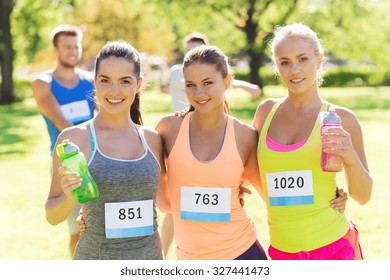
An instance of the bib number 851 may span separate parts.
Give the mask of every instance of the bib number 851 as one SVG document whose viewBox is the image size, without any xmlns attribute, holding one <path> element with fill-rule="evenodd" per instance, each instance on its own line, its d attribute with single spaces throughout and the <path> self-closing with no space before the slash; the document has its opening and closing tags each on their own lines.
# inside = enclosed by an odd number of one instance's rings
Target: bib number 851
<svg viewBox="0 0 390 280">
<path fill-rule="evenodd" d="M 127 211 L 127 215 L 126 213 L 126 209 L 124 208 L 120 208 L 118 212 L 119 212 L 119 214 L 118 218 L 121 220 L 125 220 L 126 218 L 131 220 L 136 219 L 142 219 L 141 212 L 141 208 L 139 207 L 137 208 L 128 208 Z"/>
</svg>

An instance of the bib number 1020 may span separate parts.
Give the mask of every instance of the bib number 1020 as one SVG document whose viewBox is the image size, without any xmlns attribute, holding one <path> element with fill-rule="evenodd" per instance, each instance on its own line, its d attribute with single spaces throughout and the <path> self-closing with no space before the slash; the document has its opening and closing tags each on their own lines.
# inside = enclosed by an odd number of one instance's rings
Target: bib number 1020
<svg viewBox="0 0 390 280">
<path fill-rule="evenodd" d="M 283 189 L 288 188 L 292 189 L 297 187 L 298 188 L 303 188 L 305 183 L 305 181 L 303 177 L 277 177 L 273 179 L 274 183 L 274 188 L 277 189 Z"/>
<path fill-rule="evenodd" d="M 314 203 L 313 188 L 313 179 L 312 170 L 293 170 L 291 171 L 284 171 L 280 172 L 266 173 L 266 182 L 270 206 L 288 206 L 297 205 L 312 204 Z"/>
<path fill-rule="evenodd" d="M 118 218 L 120 219 L 118 220 L 123 220 L 127 219 L 131 220 L 136 219 L 142 219 L 141 211 L 141 207 L 137 207 L 139 208 L 127 208 L 127 211 L 125 208 L 121 208 L 118 210 L 119 214 Z"/>
</svg>

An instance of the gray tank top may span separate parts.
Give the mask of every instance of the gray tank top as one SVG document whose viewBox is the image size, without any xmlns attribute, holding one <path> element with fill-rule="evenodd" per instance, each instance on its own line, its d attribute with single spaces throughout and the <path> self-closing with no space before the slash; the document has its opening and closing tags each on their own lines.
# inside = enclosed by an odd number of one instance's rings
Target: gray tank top
<svg viewBox="0 0 390 280">
<path fill-rule="evenodd" d="M 89 160 L 89 169 L 100 190 L 100 197 L 92 201 L 83 204 L 82 207 L 87 228 L 86 232 L 81 236 L 75 252 L 74 259 L 87 259 L 91 260 L 104 259 L 129 260 L 133 259 L 146 260 L 158 260 L 163 259 L 159 234 L 157 230 L 157 215 L 155 203 L 156 199 L 156 193 L 160 180 L 160 166 L 158 161 L 150 149 L 143 134 L 143 127 L 136 125 L 139 136 L 144 147 L 145 152 L 140 158 L 133 160 L 127 160 L 117 159 L 106 156 L 101 152 L 97 143 L 94 127 L 92 120 L 90 134 L 92 149 L 91 156 Z M 107 238 L 105 228 L 105 204 L 111 202 L 120 202 L 143 201 L 146 200 L 153 200 L 153 229 L 151 234 L 146 236 L 142 236 L 119 238 Z"/>
</svg>

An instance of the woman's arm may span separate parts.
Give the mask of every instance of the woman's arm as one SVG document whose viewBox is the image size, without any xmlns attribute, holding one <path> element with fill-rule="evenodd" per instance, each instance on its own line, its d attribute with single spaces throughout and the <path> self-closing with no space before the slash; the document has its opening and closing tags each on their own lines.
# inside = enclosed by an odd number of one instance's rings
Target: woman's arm
<svg viewBox="0 0 390 280">
<path fill-rule="evenodd" d="M 323 145 L 324 151 L 333 153 L 342 157 L 344 162 L 344 169 L 349 193 L 352 198 L 360 204 L 363 205 L 370 200 L 373 186 L 373 180 L 369 172 L 368 166 L 364 149 L 363 136 L 360 124 L 355 114 L 350 110 L 343 108 L 337 108 L 336 111 L 342 119 L 342 124 L 343 128 L 334 128 L 328 129 L 326 134 L 322 139 L 332 141 L 335 143 L 324 143 Z"/>
<path fill-rule="evenodd" d="M 56 225 L 67 219 L 67 218 L 75 206 L 77 202 L 72 192 L 72 190 L 80 186 L 81 184 L 81 179 L 78 174 L 69 172 L 67 167 L 61 165 L 61 160 L 54 150 L 52 157 L 52 161 L 53 167 L 51 184 L 49 194 L 45 206 L 46 214 L 46 218 L 49 223 L 53 225 Z M 80 142 L 74 139 L 78 137 L 74 133 L 75 128 L 70 128 L 64 130 L 59 136 L 56 145 L 66 139 L 68 139 L 72 142 Z"/>
<path fill-rule="evenodd" d="M 147 140 L 149 146 L 154 154 L 158 160 L 160 165 L 160 182 L 159 186 L 157 190 L 156 199 L 156 204 L 159 209 L 163 212 L 170 212 L 170 203 L 168 194 L 167 177 L 166 167 L 164 157 L 163 151 L 163 147 L 160 135 L 155 131 L 151 129 L 145 129 L 145 136 Z"/>
<path fill-rule="evenodd" d="M 237 147 L 244 165 L 243 179 L 248 181 L 256 190 L 261 196 L 264 200 L 264 195 L 260 178 L 260 174 L 257 159 L 257 141 L 258 137 L 256 132 L 252 126 L 248 125 L 236 120 L 235 123 L 236 139 Z"/>
</svg>

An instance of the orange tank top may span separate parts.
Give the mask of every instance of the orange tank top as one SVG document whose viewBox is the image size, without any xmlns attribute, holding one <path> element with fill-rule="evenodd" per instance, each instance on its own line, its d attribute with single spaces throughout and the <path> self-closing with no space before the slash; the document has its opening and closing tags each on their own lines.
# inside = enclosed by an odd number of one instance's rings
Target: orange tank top
<svg viewBox="0 0 390 280">
<path fill-rule="evenodd" d="M 174 221 L 174 230 L 176 245 L 176 253 L 179 260 L 211 259 L 216 260 L 232 260 L 244 253 L 257 239 L 257 232 L 252 219 L 241 206 L 239 200 L 239 187 L 244 167 L 237 146 L 235 138 L 234 123 L 232 117 L 228 117 L 223 144 L 218 154 L 213 160 L 205 162 L 198 160 L 193 154 L 190 147 L 189 131 L 191 112 L 185 116 L 174 145 L 168 159 L 168 179 L 172 213 Z"/>
</svg>

